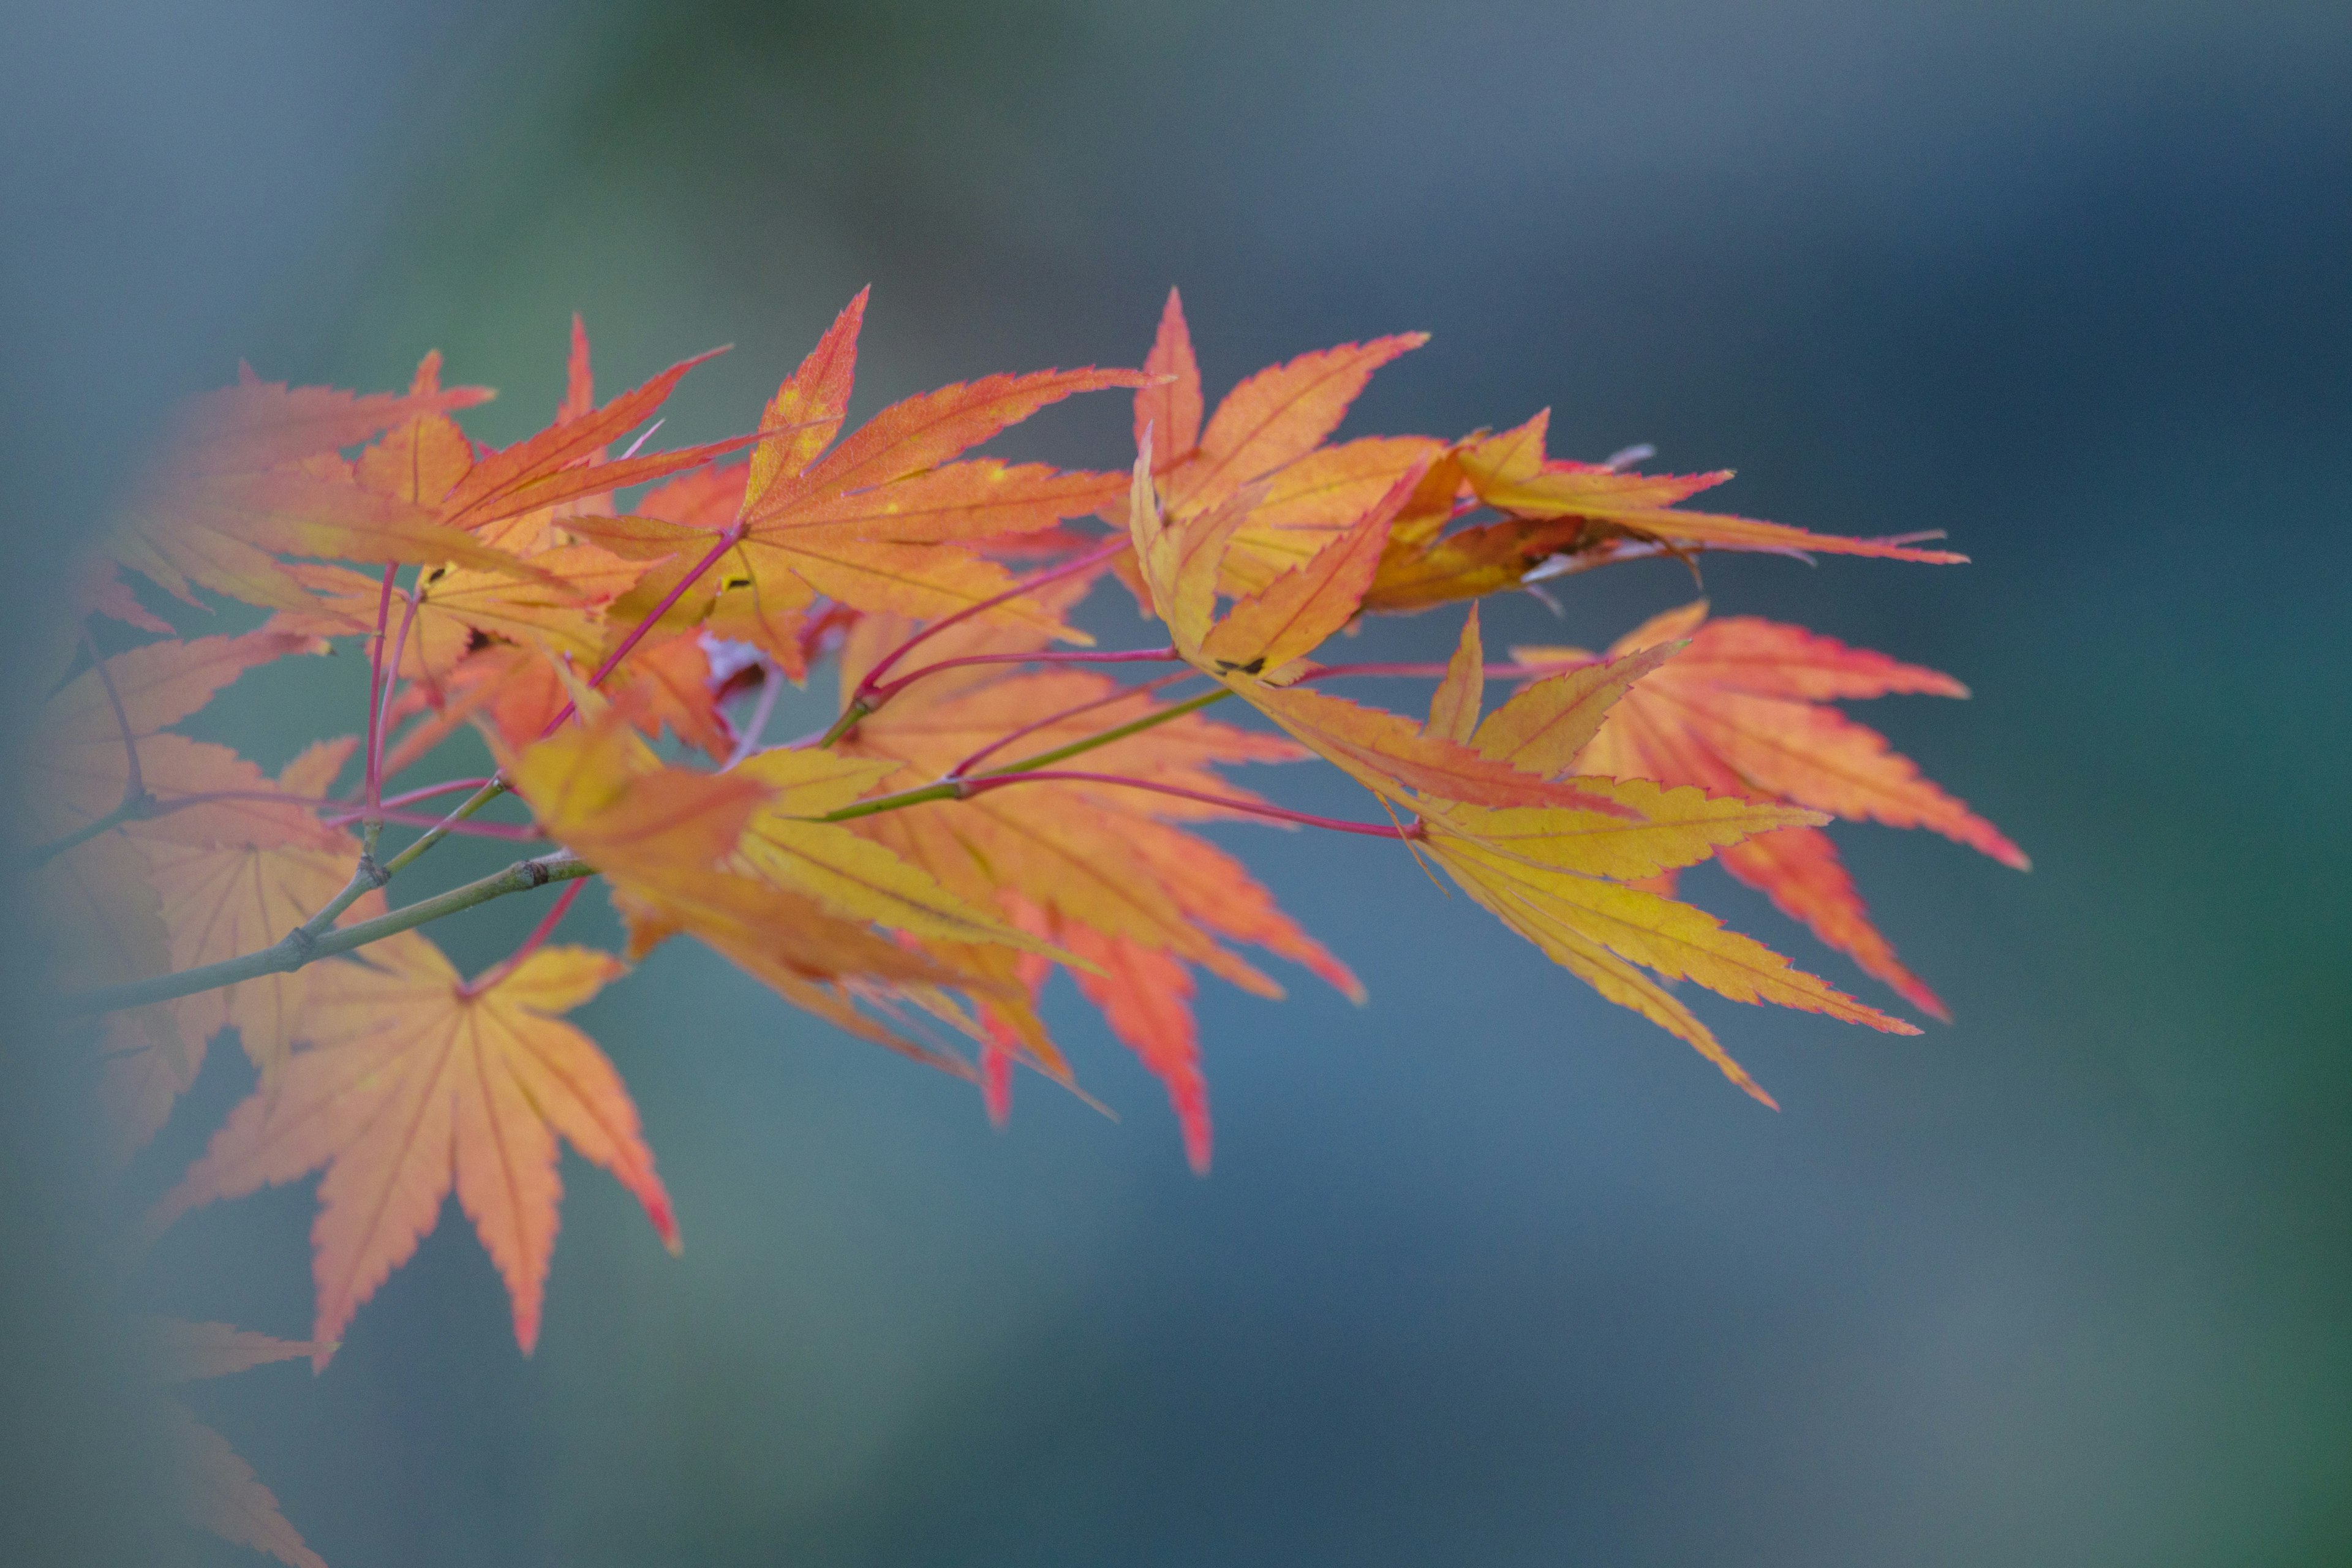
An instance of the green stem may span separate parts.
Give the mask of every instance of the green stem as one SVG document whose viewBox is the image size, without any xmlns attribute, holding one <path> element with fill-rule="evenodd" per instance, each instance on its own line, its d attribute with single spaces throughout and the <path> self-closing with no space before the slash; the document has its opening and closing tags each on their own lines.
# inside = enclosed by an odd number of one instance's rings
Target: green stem
<svg viewBox="0 0 2352 1568">
<path fill-rule="evenodd" d="M 494 775 L 440 822 L 382 866 L 383 877 L 387 880 L 450 833 L 457 824 L 465 821 L 510 788 L 501 776 Z M 331 921 L 334 913 L 327 913 L 324 919 Z"/>
<path fill-rule="evenodd" d="M 380 916 L 319 935 L 310 933 L 309 921 L 268 947 L 239 957 L 154 978 L 97 989 L 65 998 L 62 1010 L 67 1016 L 90 1015 L 166 1001 L 274 973 L 291 973 L 318 959 L 345 952 L 509 894 L 594 874 L 594 868 L 562 850 L 520 862 L 502 871 Z"/>
<path fill-rule="evenodd" d="M 1029 771 L 1047 766 L 1168 722 L 1234 695 L 1230 688 L 1222 687 L 1083 740 L 1024 758 L 976 776 Z"/>
<path fill-rule="evenodd" d="M 862 698 L 852 700 L 815 743 L 815 749 L 828 749 L 845 735 L 874 710 Z"/>
</svg>

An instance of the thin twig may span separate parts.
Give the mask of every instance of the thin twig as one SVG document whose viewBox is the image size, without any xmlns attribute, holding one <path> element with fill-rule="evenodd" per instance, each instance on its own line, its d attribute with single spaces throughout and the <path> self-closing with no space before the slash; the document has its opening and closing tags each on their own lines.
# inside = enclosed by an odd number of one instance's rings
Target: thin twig
<svg viewBox="0 0 2352 1568">
<path fill-rule="evenodd" d="M 399 563 L 386 564 L 381 584 L 374 637 L 371 645 L 366 725 L 362 736 L 363 759 L 362 815 L 373 811 L 379 803 L 380 786 L 379 763 L 381 752 L 378 741 L 384 694 L 382 685 L 390 605 Z M 371 829 L 366 846 L 373 850 L 374 835 Z"/>
<path fill-rule="evenodd" d="M 484 806 L 509 791 L 509 787 L 501 777 L 494 775 L 464 802 L 416 840 L 384 863 L 382 868 L 385 880 L 405 868 Z"/>
<path fill-rule="evenodd" d="M 1222 687 L 1087 738 L 1021 759 L 1002 769 L 991 770 L 991 773 L 1031 770 L 1045 767 L 1171 721 L 1233 696 L 1231 689 Z"/>
<path fill-rule="evenodd" d="M 385 798 L 380 804 L 381 807 L 393 808 L 413 804 L 442 795 L 477 788 L 489 781 L 485 778 L 468 778 L 450 781 L 409 791 Z M 323 819 L 327 826 L 341 826 L 358 818 L 362 813 L 362 808 L 356 808 Z"/>
<path fill-rule="evenodd" d="M 380 718 L 373 719 L 368 737 L 365 784 L 369 821 L 380 809 L 385 730 L 399 667 L 423 597 L 424 584 L 421 574 L 407 600 L 399 632 L 381 677 L 380 704 L 372 700 L 372 714 L 380 713 Z M 363 843 L 366 853 L 373 857 L 380 833 L 380 826 L 363 826 Z"/>
</svg>

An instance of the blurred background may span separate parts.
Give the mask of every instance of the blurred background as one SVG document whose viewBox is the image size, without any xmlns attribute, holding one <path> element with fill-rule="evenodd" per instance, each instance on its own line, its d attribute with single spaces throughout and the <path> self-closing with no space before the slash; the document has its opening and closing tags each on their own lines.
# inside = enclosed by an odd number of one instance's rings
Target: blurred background
<svg viewBox="0 0 2352 1568">
<path fill-rule="evenodd" d="M 14 510 L 0 634 L 19 642 L 170 401 L 235 374 L 388 389 L 430 348 L 502 394 L 472 427 L 502 443 L 545 423 L 578 309 L 608 392 L 718 342 L 737 345 L 674 398 L 665 443 L 737 432 L 854 290 L 874 284 L 857 408 L 986 371 L 1139 360 L 1168 286 L 1181 285 L 1212 391 L 1303 350 L 1417 327 L 1434 341 L 1380 376 L 1347 429 L 1454 434 L 1554 407 L 1554 451 L 1590 458 L 1645 440 L 1671 468 L 1738 467 L 1726 507 L 1837 533 L 1947 529 L 1971 567 L 1709 560 L 1710 596 L 1959 674 L 1973 702 L 1895 699 L 1855 710 L 2033 853 L 2024 878 L 1927 835 L 1837 830 L 1883 927 L 1959 1017 L 1912 1041 L 1706 1000 L 1700 1009 L 1787 1109 L 1773 1116 L 1373 843 L 1220 829 L 1374 993 L 1360 1012 L 1302 976 L 1280 1007 L 1210 986 L 1200 1005 L 1220 1141 L 1213 1178 L 1189 1175 L 1159 1089 L 1064 992 L 1054 1016 L 1116 1125 L 1031 1079 L 1002 1137 L 962 1087 L 829 1034 L 698 949 L 676 943 L 581 1015 L 635 1089 L 688 1237 L 672 1261 L 612 1182 L 573 1160 L 539 1352 L 518 1356 L 496 1275 L 455 1206 L 315 1381 L 296 1363 L 191 1391 L 331 1564 L 2338 1563 L 2352 1556 L 2352 834 L 2344 807 L 2352 626 L 2352 16 L 2341 5 L 917 4 L 256 4 L 10 6 L 0 19 L 0 422 Z M 109 1322 L 120 1306 L 305 1335 L 310 1183 L 194 1215 L 125 1274 L 111 1230 L 176 1174 L 251 1079 L 224 1047 L 151 1153 L 110 1184 L 82 1146 L 83 1073 L 32 997 L 12 1010 L 0 1158 L 6 1451 L 17 1552 L 226 1566 L 261 1560 L 147 1518 Z M 1693 592 L 1682 567 L 1656 562 L 1563 584 L 1563 621 L 1524 595 L 1487 605 L 1487 640 L 1603 642 Z M 358 711 L 310 668 L 250 677 L 204 721 L 269 768 Z M 1884 992 L 1711 868 L 1689 893 L 1873 1001 Z M 1119 464 L 1127 406 L 1101 397 L 1017 432 L 1022 454 Z M 505 952 L 537 911 L 503 906 L 436 931 L 463 966 Z M 1373 626 L 1363 657 L 1442 658 L 1452 613 Z M 1309 771 L 1254 783 L 1299 808 L 1358 814 L 1349 785 Z M 569 931 L 613 929 L 593 893 Z"/>
</svg>

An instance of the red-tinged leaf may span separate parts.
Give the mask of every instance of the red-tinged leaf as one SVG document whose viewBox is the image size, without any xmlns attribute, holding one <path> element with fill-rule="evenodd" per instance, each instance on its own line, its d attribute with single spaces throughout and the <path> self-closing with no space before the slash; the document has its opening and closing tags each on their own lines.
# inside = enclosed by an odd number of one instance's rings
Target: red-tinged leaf
<svg viewBox="0 0 2352 1568">
<path fill-rule="evenodd" d="M 197 396 L 181 408 L 171 427 L 170 446 L 187 472 L 206 476 L 257 473 L 354 447 L 395 426 L 424 416 L 446 413 L 484 402 L 493 395 L 486 388 L 428 389 L 408 395 L 359 395 L 325 387 L 290 387 L 285 384 L 249 381 Z"/>
<path fill-rule="evenodd" d="M 749 468 L 744 463 L 715 464 L 681 475 L 647 492 L 635 505 L 635 517 L 667 522 L 706 535 L 723 531 L 743 508 Z M 639 548 L 665 555 L 678 552 L 684 534 L 666 533 L 657 538 L 640 538 Z M 607 540 L 606 548 L 621 549 L 622 544 Z M 581 520 L 580 528 L 590 528 L 592 520 Z M 630 519 L 614 519 L 615 522 L 628 522 Z M 602 538 L 592 531 L 588 537 Z"/>
<path fill-rule="evenodd" d="M 741 449 L 751 437 L 731 437 L 698 446 L 563 468 L 516 486 L 501 495 L 483 500 L 471 513 L 481 529 L 501 518 L 567 505 L 667 477 L 702 465 Z"/>
<path fill-rule="evenodd" d="M 572 467 L 649 418 L 689 370 L 724 350 L 713 350 L 683 362 L 589 414 L 556 423 L 532 437 L 479 459 L 440 504 L 441 521 L 452 528 L 470 531 L 496 519 L 543 508 L 581 495 L 623 488 L 701 463 L 743 441 L 580 468 Z"/>
<path fill-rule="evenodd" d="M 274 554 L 393 563 L 457 562 L 488 570 L 516 569 L 507 555 L 440 523 L 428 505 L 362 487 L 336 453 L 388 427 L 415 424 L 438 428 L 447 411 L 487 396 L 474 389 L 421 390 L 404 397 L 359 397 L 328 389 L 247 383 L 198 400 L 178 419 L 167 455 L 150 476 L 109 549 L 115 558 L 193 604 L 193 589 L 202 586 L 271 608 L 300 609 L 307 599 L 279 571 Z"/>
<path fill-rule="evenodd" d="M 1706 673 L 1717 668 L 1702 656 L 1698 675 L 1685 675 L 1675 661 L 1643 684 L 1590 747 L 1584 763 L 1591 771 L 1629 777 L 1659 777 L 1661 768 L 1701 787 L 1786 799 L 1852 818 L 1874 820 L 1899 827 L 1925 826 L 2021 870 L 2029 865 L 2021 849 L 1918 773 L 1916 763 L 1890 750 L 1885 738 L 1829 707 L 1717 685 Z M 1620 641 L 1618 650 L 1634 649 L 1665 627 L 1686 624 L 1687 611 L 1657 618 Z M 1709 625 L 1692 636 L 1692 651 L 1702 651 L 1713 641 Z M 1734 637 L 1752 641 L 1754 632 L 1741 628 Z"/>
<path fill-rule="evenodd" d="M 426 509 L 438 509 L 443 500 L 474 468 L 474 446 L 455 421 L 442 412 L 425 413 L 392 429 L 361 454 L 353 468 L 357 481 L 363 489 Z M 420 382 L 425 379 L 432 362 L 419 372 Z"/>
<path fill-rule="evenodd" d="M 1079 393 L 1137 386 L 1143 378 L 1137 371 L 1084 368 L 1071 371 L 1049 370 L 1022 374 L 998 374 L 919 395 L 886 408 L 807 469 L 747 501 L 743 518 L 753 539 L 790 531 L 802 509 L 860 489 L 890 484 L 936 468 L 1048 405 Z"/>
<path fill-rule="evenodd" d="M 1885 654 L 1852 647 L 1801 627 L 1740 616 L 1705 621 L 1706 634 L 1678 660 L 1677 681 L 1702 682 L 1722 689 L 1809 701 L 1868 698 L 1904 693 L 1967 698 L 1968 688 L 1949 675 L 1898 661 Z M 1703 621 L 1706 605 L 1703 601 L 1694 607 Z"/>
<path fill-rule="evenodd" d="M 755 503 L 779 481 L 800 475 L 836 437 L 845 416 L 854 384 L 857 342 L 871 287 L 861 290 L 843 310 L 793 374 L 784 382 L 761 416 L 760 429 L 762 438 L 753 451 L 743 487 L 743 495 Z M 711 526 L 722 526 L 735 515 L 732 510 Z"/>
<path fill-rule="evenodd" d="M 1151 350 L 1143 365 L 1144 374 L 1155 380 L 1137 390 L 1133 427 L 1139 450 L 1148 443 L 1160 452 L 1159 467 L 1171 467 L 1189 458 L 1200 443 L 1204 405 L 1202 380 L 1178 291 L 1171 287 Z"/>
<path fill-rule="evenodd" d="M 169 937 L 171 969 L 186 969 L 259 951 L 307 920 L 342 889 L 359 863 L 360 845 L 348 832 L 321 826 L 305 797 L 321 768 L 338 767 L 349 745 L 305 753 L 276 782 L 223 748 L 161 736 L 152 758 L 161 789 L 187 794 L 231 792 L 238 797 L 138 823 L 125 830 L 142 850 Z M 296 970 L 196 994 L 170 1004 L 186 1037 L 200 1044 L 234 1026 L 247 1055 L 268 1079 L 282 1067 L 298 1036 L 310 994 L 310 970 Z M 345 910 L 344 923 L 383 912 L 383 895 L 372 890 Z"/>
<path fill-rule="evenodd" d="M 803 1006 L 803 992 L 840 979 L 908 984 L 958 984 L 962 977 L 874 931 L 867 924 L 835 916 L 814 899 L 732 868 L 737 848 L 755 814 L 773 796 L 775 788 L 742 773 L 713 774 L 659 765 L 617 709 L 604 719 L 540 741 L 508 764 L 507 773 L 547 833 L 596 866 L 610 881 L 632 922 L 632 957 L 677 931 L 689 932 Z M 928 1061 L 938 1056 L 893 1037 L 887 1042 Z"/>
<path fill-rule="evenodd" d="M 794 514 L 798 548 L 806 551 L 819 527 L 838 531 L 840 545 L 853 547 L 864 542 L 936 543 L 1039 531 L 1055 526 L 1061 520 L 1091 515 L 1128 488 L 1126 473 L 1062 472 L 1044 464 L 1009 465 L 994 459 L 978 459 L 946 466 L 878 489 L 854 492 L 807 506 Z"/>
<path fill-rule="evenodd" d="M 1300 963 L 1351 995 L 1360 994 L 1353 976 L 1283 915 L 1234 860 L 1172 823 L 1234 815 L 1220 807 L 1112 786 L 1043 783 L 996 791 L 954 805 L 928 805 L 861 819 L 853 825 L 975 906 L 993 905 L 1046 934 L 1083 930 L 1205 969 L 1259 995 L 1279 995 L 1279 987 L 1217 943 L 1219 936 L 1254 943 Z M 883 787 L 929 781 L 1019 728 L 1018 752 L 1052 750 L 1149 714 L 1161 704 L 1146 692 L 1121 697 L 1116 683 L 1096 672 L 1067 668 L 1024 673 L 1013 665 L 987 664 L 948 668 L 914 683 L 853 730 L 843 750 L 905 764 Z M 1088 761 L 1121 776 L 1163 783 L 1246 804 L 1254 799 L 1211 770 L 1219 762 L 1293 760 L 1305 753 L 1291 743 L 1189 716 L 1102 746 Z M 1043 639 L 1023 629 L 967 622 L 943 631 L 925 650 L 941 660 L 1036 647 Z M 854 689 L 874 660 L 911 629 L 890 617 L 870 617 L 854 627 L 843 653 L 844 693 Z M 1076 586 L 1058 584 L 1045 594 L 1055 604 Z M 1003 1072 L 984 1048 L 982 1074 Z M 1040 1035 L 1024 1039 L 1033 1054 L 1047 1044 Z"/>
<path fill-rule="evenodd" d="M 569 424 L 589 417 L 594 411 L 593 383 L 589 340 L 583 317 L 576 311 L 572 318 L 570 346 L 567 361 L 566 391 L 556 416 L 558 424 Z"/>
<path fill-rule="evenodd" d="M 482 727 L 496 753 L 513 753 L 542 737 L 572 698 L 557 663 L 539 648 L 493 643 L 460 659 L 438 689 L 443 706 L 429 729 L 404 738 L 386 756 L 386 774 L 397 774 L 456 726 L 470 719 Z M 609 677 L 603 689 L 647 739 L 657 739 L 665 729 L 717 761 L 730 752 L 734 743 L 721 724 L 707 655 L 696 637 L 649 637 Z"/>
<path fill-rule="evenodd" d="M 1648 476 L 1600 466 L 1550 461 L 1541 456 L 1546 420 L 1542 416 L 1506 437 L 1466 445 L 1460 453 L 1465 472 L 1480 502 L 1517 518 L 1542 521 L 1573 518 L 1679 544 L 1724 549 L 1842 553 L 1928 563 L 1965 563 L 1965 556 L 1880 541 L 1818 534 L 1801 529 L 1728 515 L 1684 511 L 1671 503 L 1729 477 L 1721 473 L 1689 476 Z"/>
<path fill-rule="evenodd" d="M 1822 703 L 1829 697 L 1898 690 L 1962 696 L 1966 689 L 1946 676 L 1790 626 L 1745 618 L 1708 622 L 1702 601 L 1654 617 L 1619 641 L 1612 652 L 1623 660 L 1687 639 L 1684 649 L 1630 690 L 1578 755 L 1581 771 L 1794 802 L 1844 816 L 1934 829 L 2021 869 L 2026 857 L 1998 830 L 1923 777 L 1877 734 Z M 1895 956 L 1893 947 L 1875 929 L 1827 837 L 1808 830 L 1771 834 L 1723 851 L 1726 868 L 1933 1016 L 1945 1016 L 1940 1002 Z M 1521 663 L 1590 658 L 1576 649 L 1514 648 Z"/>
<path fill-rule="evenodd" d="M 556 1169 L 558 1135 L 638 1196 L 666 1244 L 677 1245 L 669 1202 L 640 1135 L 636 1112 L 608 1061 L 584 1034 L 559 1020 L 623 970 L 611 956 L 580 948 L 542 948 L 478 991 L 469 988 L 430 942 L 411 931 L 370 947 L 367 964 L 332 959 L 316 967 L 303 1047 L 289 1061 L 276 1086 L 239 1105 L 198 1163 L 149 1217 L 151 1234 L 202 1204 L 297 1179 L 325 1165 L 315 1231 L 319 1365 L 354 1312 L 430 1232 L 453 1186 L 512 1296 L 518 1342 L 527 1353 L 536 1341 L 561 1190 Z"/>
<path fill-rule="evenodd" d="M 1189 971 L 1174 958 L 1129 939 L 1102 936 L 1082 926 L 1067 929 L 1063 935 L 1073 950 L 1094 964 L 1097 972 L 1074 971 L 1080 991 L 1102 1011 L 1114 1033 L 1165 1086 L 1178 1118 L 1189 1163 L 1196 1173 L 1207 1174 L 1212 1159 L 1212 1129 L 1196 1028 L 1189 1003 L 1194 988 Z"/>
<path fill-rule="evenodd" d="M 1900 961 L 1892 946 L 1871 921 L 1866 907 L 1829 837 L 1816 829 L 1799 827 L 1759 836 L 1722 850 L 1717 857 L 1730 875 L 1765 893 L 1780 911 L 1805 923 L 1823 943 L 1850 956 L 1863 971 L 1884 983 L 1920 1011 L 1948 1024 L 1951 1014 L 1933 991 Z"/>
<path fill-rule="evenodd" d="M 1362 1005 L 1366 991 L 1354 973 L 1289 918 L 1238 860 L 1199 837 L 1157 823 L 1139 823 L 1129 832 L 1129 847 L 1152 870 L 1187 914 L 1208 930 L 1229 940 L 1252 944 L 1302 966 L 1354 1003 Z"/>
<path fill-rule="evenodd" d="M 1058 479 L 1047 470 L 990 462 L 941 466 L 1040 408 L 1079 392 L 1138 385 L 1139 373 L 1088 369 L 994 376 L 950 386 L 896 404 L 819 457 L 846 407 L 863 295 L 771 403 L 758 461 L 749 468 L 741 511 L 730 528 L 742 542 L 718 568 L 717 582 L 696 588 L 674 607 L 677 625 L 692 625 L 723 590 L 748 591 L 756 600 L 751 619 L 773 637 L 782 659 L 794 618 L 821 595 L 850 607 L 940 618 L 998 600 L 992 617 L 1031 621 L 1076 642 L 1089 639 L 1047 620 L 1031 600 L 1009 594 L 1015 582 L 1003 567 L 975 553 L 974 543 L 1009 531 L 1037 531 L 1099 508 L 1109 487 L 1100 476 Z M 640 602 L 648 615 L 694 568 L 699 552 L 675 566 L 649 573 L 637 595 L 614 608 L 616 619 Z M 665 510 L 691 510 L 694 524 L 704 521 L 710 492 L 655 497 Z"/>
</svg>

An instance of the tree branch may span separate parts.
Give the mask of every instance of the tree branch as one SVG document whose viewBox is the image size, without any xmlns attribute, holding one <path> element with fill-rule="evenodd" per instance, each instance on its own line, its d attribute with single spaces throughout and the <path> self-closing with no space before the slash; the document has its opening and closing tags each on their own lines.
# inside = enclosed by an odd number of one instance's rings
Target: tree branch
<svg viewBox="0 0 2352 1568">
<path fill-rule="evenodd" d="M 85 1016 L 166 1001 L 270 974 L 291 973 L 316 960 L 346 952 L 441 918 L 516 892 L 595 874 L 594 868 L 563 850 L 521 861 L 499 872 L 375 918 L 316 935 L 308 921 L 269 947 L 236 958 L 142 981 L 105 987 L 63 998 L 62 1010 L 67 1016 Z"/>
</svg>

